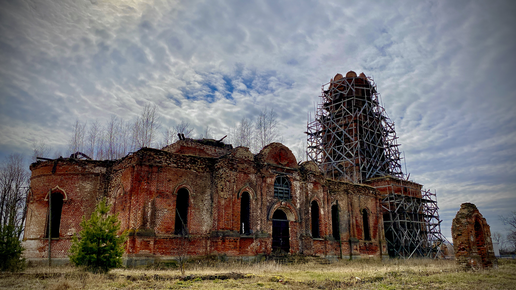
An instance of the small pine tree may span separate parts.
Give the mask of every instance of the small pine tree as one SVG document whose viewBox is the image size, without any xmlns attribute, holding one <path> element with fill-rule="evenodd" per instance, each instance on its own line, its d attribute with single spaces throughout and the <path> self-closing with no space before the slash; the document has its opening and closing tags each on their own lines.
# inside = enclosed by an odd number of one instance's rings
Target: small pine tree
<svg viewBox="0 0 516 290">
<path fill-rule="evenodd" d="M 124 252 L 124 244 L 126 237 L 125 233 L 117 237 L 117 233 L 120 229 L 120 223 L 117 216 L 108 214 L 110 208 L 104 198 L 97 206 L 95 210 L 88 221 L 83 217 L 81 224 L 82 229 L 79 233 L 80 239 L 74 234 L 70 251 L 70 260 L 77 266 L 85 266 L 89 271 L 107 273 L 110 269 L 122 266 L 122 256 Z"/>
<path fill-rule="evenodd" d="M 21 245 L 21 242 L 16 231 L 15 227 L 11 225 L 4 226 L 0 226 L 0 271 L 9 271 L 14 272 L 20 270 L 24 268 L 25 262 L 23 258 L 21 257 L 23 249 Z"/>
</svg>

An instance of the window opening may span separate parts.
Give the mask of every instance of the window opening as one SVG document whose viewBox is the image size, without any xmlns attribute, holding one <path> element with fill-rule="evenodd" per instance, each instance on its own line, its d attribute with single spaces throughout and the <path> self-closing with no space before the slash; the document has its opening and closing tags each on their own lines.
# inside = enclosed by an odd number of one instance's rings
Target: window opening
<svg viewBox="0 0 516 290">
<path fill-rule="evenodd" d="M 175 229 L 174 234 L 181 235 L 187 235 L 188 208 L 189 204 L 188 200 L 189 198 L 189 191 L 185 188 L 183 188 L 178 191 L 176 202 L 175 225 Z"/>
<path fill-rule="evenodd" d="M 275 180 L 274 187 L 274 197 L 285 200 L 287 199 L 291 199 L 291 192 L 290 183 L 289 179 L 285 176 L 277 176 Z"/>
<path fill-rule="evenodd" d="M 320 238 L 319 229 L 319 208 L 318 204 L 314 199 L 311 204 L 311 217 L 312 233 L 312 237 L 315 238 Z"/>
<path fill-rule="evenodd" d="M 244 192 L 241 197 L 240 219 L 240 233 L 245 234 L 250 234 L 250 196 L 248 192 Z"/>
<path fill-rule="evenodd" d="M 51 202 L 50 211 L 51 211 L 50 216 L 50 222 L 47 216 L 47 227 L 45 233 L 45 237 L 48 238 L 49 236 L 49 221 L 51 226 L 50 232 L 51 230 L 50 237 L 53 238 L 59 238 L 60 223 L 62 211 L 63 201 L 63 195 L 58 192 L 52 192 L 50 198 Z"/>
<path fill-rule="evenodd" d="M 336 240 L 340 240 L 339 218 L 339 214 L 338 205 L 333 205 L 331 209 L 332 217 L 332 232 L 333 236 Z"/>
<path fill-rule="evenodd" d="M 364 209 L 362 210 L 363 220 L 363 224 L 364 240 L 369 241 L 371 240 L 370 229 L 369 224 L 369 220 L 368 213 L 366 209 Z"/>
</svg>

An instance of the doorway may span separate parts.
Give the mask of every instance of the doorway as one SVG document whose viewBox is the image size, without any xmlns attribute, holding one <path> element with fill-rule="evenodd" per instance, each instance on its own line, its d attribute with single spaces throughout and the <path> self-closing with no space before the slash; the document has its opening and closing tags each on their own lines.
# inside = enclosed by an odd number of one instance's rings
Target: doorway
<svg viewBox="0 0 516 290">
<path fill-rule="evenodd" d="M 272 228 L 273 226 L 272 235 L 272 249 L 273 253 L 280 253 L 285 254 L 289 253 L 290 248 L 289 241 L 289 222 L 286 215 L 284 211 L 277 209 L 273 215 L 272 220 Z"/>
</svg>

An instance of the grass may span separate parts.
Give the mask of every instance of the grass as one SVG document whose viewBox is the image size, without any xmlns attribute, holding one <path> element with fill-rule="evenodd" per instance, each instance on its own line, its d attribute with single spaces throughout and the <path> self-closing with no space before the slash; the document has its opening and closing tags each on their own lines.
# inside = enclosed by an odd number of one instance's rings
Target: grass
<svg viewBox="0 0 516 290">
<path fill-rule="evenodd" d="M 516 260 L 499 260 L 499 268 L 476 271 L 463 271 L 456 265 L 455 261 L 419 259 L 405 260 L 390 260 L 386 261 L 372 260 L 341 261 L 329 264 L 322 264 L 316 259 L 294 264 L 280 264 L 273 262 L 257 263 L 253 264 L 232 262 L 207 263 L 192 263 L 188 265 L 186 276 L 182 278 L 178 269 L 115 269 L 106 274 L 92 274 L 72 267 L 38 268 L 29 268 L 20 273 L 0 273 L 0 289 L 53 289 L 57 290 L 76 289 L 249 289 L 415 289 L 516 289 Z"/>
</svg>

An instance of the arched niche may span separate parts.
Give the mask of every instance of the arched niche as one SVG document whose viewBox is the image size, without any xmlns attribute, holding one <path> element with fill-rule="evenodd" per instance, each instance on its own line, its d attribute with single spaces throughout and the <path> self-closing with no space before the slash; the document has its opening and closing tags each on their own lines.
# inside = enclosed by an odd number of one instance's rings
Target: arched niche
<svg viewBox="0 0 516 290">
<path fill-rule="evenodd" d="M 272 217 L 274 213 L 277 209 L 280 209 L 285 212 L 286 216 L 289 221 L 299 221 L 299 217 L 295 208 L 290 202 L 282 201 L 277 201 L 270 209 L 268 215 L 268 220 L 272 220 Z"/>
</svg>

